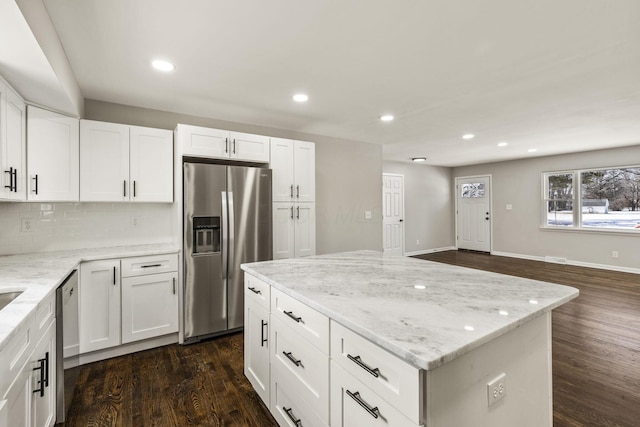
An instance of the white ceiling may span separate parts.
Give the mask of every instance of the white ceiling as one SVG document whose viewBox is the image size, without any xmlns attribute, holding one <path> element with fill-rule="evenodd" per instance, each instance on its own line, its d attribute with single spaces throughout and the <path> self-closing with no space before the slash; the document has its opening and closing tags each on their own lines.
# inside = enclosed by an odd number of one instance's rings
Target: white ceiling
<svg viewBox="0 0 640 427">
<path fill-rule="evenodd" d="M 43 0 L 85 98 L 381 144 L 385 159 L 405 161 L 414 156 L 428 156 L 428 164 L 451 166 L 628 145 L 640 144 L 640 1 L 636 0 L 383 0 L 266 0 L 134 0 Z M 161 56 L 177 65 L 172 74 L 161 74 L 148 67 L 151 60 Z M 308 92 L 310 102 L 300 105 L 290 99 L 295 92 Z M 397 117 L 392 123 L 380 123 L 378 117 L 387 112 Z M 460 137 L 465 133 L 474 133 L 477 137 L 467 142 Z M 503 140 L 510 144 L 502 149 L 495 145 Z"/>
</svg>

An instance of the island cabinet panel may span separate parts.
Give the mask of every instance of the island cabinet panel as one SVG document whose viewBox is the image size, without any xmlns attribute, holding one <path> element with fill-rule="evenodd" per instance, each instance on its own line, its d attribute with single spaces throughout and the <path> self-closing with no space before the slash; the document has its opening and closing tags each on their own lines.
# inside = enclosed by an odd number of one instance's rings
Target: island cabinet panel
<svg viewBox="0 0 640 427">
<path fill-rule="evenodd" d="M 329 419 L 329 361 L 327 355 L 312 346 L 298 333 L 283 324 L 280 320 L 271 318 L 271 360 L 272 376 L 275 382 L 281 382 L 286 379 L 289 387 L 296 397 L 305 402 L 324 422 L 328 423 Z"/>
<path fill-rule="evenodd" d="M 331 361 L 331 426 L 340 427 L 380 426 L 395 427 L 416 427 L 420 425 L 411 421 L 393 405 L 385 400 L 376 393 L 348 373 L 338 364 L 338 363 Z"/>
<path fill-rule="evenodd" d="M 269 334 L 270 322 L 269 318 L 270 296 L 270 285 L 250 275 L 244 275 L 244 282 L 245 307 L 244 318 L 244 373 L 247 378 L 267 407 L 270 407 L 270 343 Z"/>
<path fill-rule="evenodd" d="M 422 397 L 422 372 L 418 369 L 334 321 L 331 321 L 331 358 L 336 363 L 347 373 L 352 376 L 387 402 L 391 404 L 415 424 L 419 424 L 422 419 L 421 407 Z"/>
<path fill-rule="evenodd" d="M 288 427 L 325 427 L 329 425 L 296 393 L 296 389 L 291 384 L 291 380 L 285 376 L 279 376 L 271 382 L 271 405 L 270 409 L 271 413 L 281 427 L 287 426 Z"/>
<path fill-rule="evenodd" d="M 290 328 L 322 352 L 327 355 L 329 354 L 329 318 L 277 289 L 272 288 L 271 293 L 271 317 L 279 320 Z"/>
</svg>

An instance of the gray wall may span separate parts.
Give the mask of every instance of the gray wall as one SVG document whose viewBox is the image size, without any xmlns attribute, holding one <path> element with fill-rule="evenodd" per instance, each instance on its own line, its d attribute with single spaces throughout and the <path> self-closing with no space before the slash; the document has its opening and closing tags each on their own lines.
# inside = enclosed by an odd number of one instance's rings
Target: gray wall
<svg viewBox="0 0 640 427">
<path fill-rule="evenodd" d="M 452 174 L 450 168 L 399 162 L 385 161 L 383 165 L 383 172 L 404 175 L 405 237 L 405 253 L 426 252 L 430 250 L 455 246 L 453 213 L 454 209 Z M 419 240 L 419 244 L 415 242 Z"/>
<path fill-rule="evenodd" d="M 316 146 L 316 214 L 317 254 L 358 249 L 382 250 L 381 199 L 382 147 L 378 145 L 245 124 L 229 122 L 206 118 L 90 100 L 85 100 L 85 118 L 95 120 L 168 129 L 173 130 L 180 123 L 314 142 Z M 364 220 L 364 210 L 370 210 L 375 214 L 371 220 Z"/>
<path fill-rule="evenodd" d="M 640 164 L 640 145 L 629 147 L 553 156 L 454 168 L 452 176 L 456 177 L 491 174 L 493 179 L 493 251 L 537 257 L 551 256 L 565 258 L 576 263 L 596 264 L 635 269 L 640 268 L 640 233 L 629 235 L 597 232 L 561 230 L 544 230 L 540 228 L 542 223 L 542 172 L 550 171 L 635 165 Z M 612 251 L 619 251 L 619 258 L 615 259 L 611 256 Z M 513 210 L 506 210 L 506 204 L 513 204 Z"/>
</svg>

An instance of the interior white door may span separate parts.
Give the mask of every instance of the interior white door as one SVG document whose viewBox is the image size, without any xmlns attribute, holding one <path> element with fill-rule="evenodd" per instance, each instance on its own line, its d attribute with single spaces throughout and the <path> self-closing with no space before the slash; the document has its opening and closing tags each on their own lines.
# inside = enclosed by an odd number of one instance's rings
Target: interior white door
<svg viewBox="0 0 640 427">
<path fill-rule="evenodd" d="M 404 191 L 403 187 L 404 177 L 401 175 L 383 174 L 383 247 L 385 255 L 395 255 L 402 256 L 404 252 Z"/>
<path fill-rule="evenodd" d="M 489 176 L 480 176 L 482 177 L 456 178 L 456 194 L 457 206 L 456 213 L 457 235 L 457 247 L 460 249 L 465 249 L 488 252 L 491 252 L 491 206 L 490 187 L 491 181 Z"/>
</svg>

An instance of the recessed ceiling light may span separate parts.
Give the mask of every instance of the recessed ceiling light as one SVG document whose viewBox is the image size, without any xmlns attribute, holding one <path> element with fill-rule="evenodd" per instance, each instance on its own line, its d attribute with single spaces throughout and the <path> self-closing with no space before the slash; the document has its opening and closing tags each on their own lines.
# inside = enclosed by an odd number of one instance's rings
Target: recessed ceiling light
<svg viewBox="0 0 640 427">
<path fill-rule="evenodd" d="M 424 162 L 428 159 L 425 157 L 416 157 L 411 159 L 414 162 Z"/>
<path fill-rule="evenodd" d="M 293 96 L 293 100 L 300 103 L 305 102 L 307 102 L 309 98 L 308 95 L 302 93 L 298 93 Z"/>
<path fill-rule="evenodd" d="M 527 152 L 532 153 L 537 151 L 537 149 L 533 148 L 531 148 L 527 150 L 529 151 Z"/>
<path fill-rule="evenodd" d="M 462 137 L 463 139 L 468 140 L 472 139 L 476 136 L 473 134 L 464 134 Z"/>
<path fill-rule="evenodd" d="M 152 66 L 157 70 L 167 72 L 173 71 L 176 67 L 171 63 L 167 61 L 163 60 L 155 60 L 153 61 L 152 62 Z"/>
<path fill-rule="evenodd" d="M 389 122 L 394 120 L 394 116 L 389 114 L 384 115 L 380 116 L 380 120 L 385 122 Z"/>
<path fill-rule="evenodd" d="M 504 147 L 508 145 L 508 143 L 506 142 L 501 142 L 496 145 L 499 147 Z"/>
</svg>

